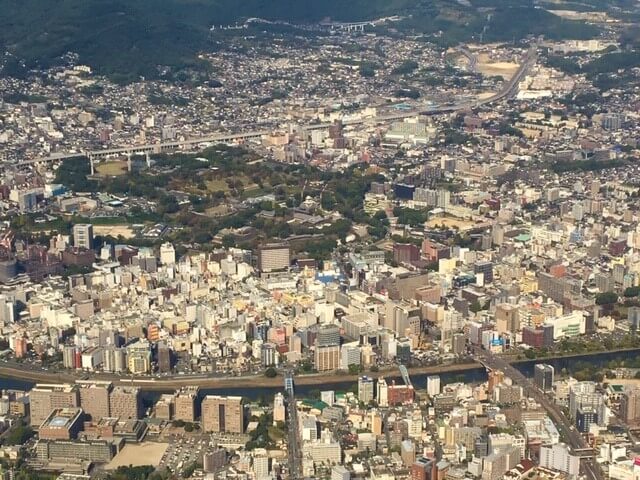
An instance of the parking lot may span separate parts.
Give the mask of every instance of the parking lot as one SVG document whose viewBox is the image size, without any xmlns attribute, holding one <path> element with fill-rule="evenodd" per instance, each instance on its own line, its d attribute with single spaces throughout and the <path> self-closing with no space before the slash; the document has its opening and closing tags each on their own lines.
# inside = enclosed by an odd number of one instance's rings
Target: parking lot
<svg viewBox="0 0 640 480">
<path fill-rule="evenodd" d="M 201 434 L 199 435 L 171 435 L 169 438 L 169 445 L 160 461 L 159 468 L 165 467 L 173 473 L 178 474 L 185 468 L 196 462 L 201 465 L 203 455 L 210 446 L 211 440 L 211 436 L 207 434 Z"/>
</svg>

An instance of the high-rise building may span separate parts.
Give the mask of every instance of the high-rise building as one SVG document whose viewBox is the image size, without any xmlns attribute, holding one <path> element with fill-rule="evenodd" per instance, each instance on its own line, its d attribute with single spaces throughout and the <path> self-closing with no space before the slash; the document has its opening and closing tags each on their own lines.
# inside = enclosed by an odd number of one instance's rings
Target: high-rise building
<svg viewBox="0 0 640 480">
<path fill-rule="evenodd" d="M 540 389 L 544 392 L 548 392 L 552 390 L 553 386 L 554 378 L 554 367 L 550 365 L 546 364 L 536 364 L 534 368 L 534 384 Z"/>
<path fill-rule="evenodd" d="M 340 330 L 339 326 L 334 324 L 329 325 L 324 325 L 319 328 L 317 332 L 316 339 L 316 346 L 325 346 L 340 345 Z"/>
<path fill-rule="evenodd" d="M 637 424 L 640 419 L 640 389 L 637 388 L 627 392 L 622 396 L 620 406 L 620 412 L 623 419 L 627 424 Z"/>
<path fill-rule="evenodd" d="M 568 446 L 563 443 L 559 443 L 552 445 L 543 445 L 540 449 L 540 459 L 539 463 L 541 467 L 560 471 L 569 474 L 572 478 L 576 478 L 579 474 L 580 468 L 580 457 L 572 454 Z"/>
<path fill-rule="evenodd" d="M 223 448 L 219 448 L 210 452 L 206 452 L 203 456 L 203 468 L 206 473 L 214 473 L 221 469 L 226 465 L 227 461 L 227 451 Z"/>
<path fill-rule="evenodd" d="M 414 262 L 420 260 L 420 251 L 419 247 L 413 244 L 403 244 L 395 243 L 393 246 L 393 261 L 399 264 L 402 263 L 409 263 Z"/>
<path fill-rule="evenodd" d="M 90 224 L 77 224 L 73 226 L 73 232 L 74 246 L 77 248 L 81 248 L 89 250 L 93 248 L 93 226 Z"/>
<path fill-rule="evenodd" d="M 93 422 L 97 422 L 102 418 L 111 416 L 110 405 L 110 393 L 113 387 L 111 382 L 103 381 L 78 381 L 80 400 L 80 405 L 84 412 Z"/>
<path fill-rule="evenodd" d="M 244 410 L 241 397 L 237 396 L 228 396 L 207 395 L 202 402 L 202 419 L 203 431 L 208 432 L 244 433 Z"/>
<path fill-rule="evenodd" d="M 361 376 L 358 381 L 358 398 L 360 402 L 367 404 L 374 399 L 374 382 L 373 378 L 366 376 Z"/>
<path fill-rule="evenodd" d="M 256 455 L 253 460 L 253 468 L 254 476 L 256 480 L 263 480 L 269 478 L 269 457 L 265 455 Z"/>
<path fill-rule="evenodd" d="M 434 397 L 436 395 L 440 394 L 441 390 L 441 384 L 440 377 L 437 375 L 427 376 L 427 393 L 430 397 Z"/>
<path fill-rule="evenodd" d="M 336 345 L 331 345 L 327 346 L 315 346 L 315 354 L 314 358 L 316 370 L 321 371 L 337 370 L 340 366 L 340 346 Z"/>
<path fill-rule="evenodd" d="M 351 477 L 350 472 L 347 468 L 341 465 L 337 465 L 332 468 L 331 473 L 331 480 L 350 480 Z"/>
<path fill-rule="evenodd" d="M 284 397 L 282 393 L 278 392 L 274 397 L 273 418 L 274 423 L 277 422 L 285 422 L 286 418 L 286 413 Z"/>
<path fill-rule="evenodd" d="M 82 429 L 83 425 L 82 419 L 83 415 L 82 409 L 76 407 L 71 408 L 63 408 L 53 409 L 49 415 L 39 427 L 38 435 L 41 440 L 68 440 L 77 438 L 78 434 Z"/>
<path fill-rule="evenodd" d="M 115 386 L 111 392 L 109 397 L 110 401 L 110 416 L 124 420 L 127 419 L 140 419 L 142 412 L 141 394 L 139 388 L 135 387 Z"/>
<path fill-rule="evenodd" d="M 495 387 L 503 382 L 505 377 L 503 370 L 491 370 L 488 374 L 488 393 L 492 394 Z"/>
<path fill-rule="evenodd" d="M 290 265 L 290 246 L 286 243 L 272 243 L 263 245 L 258 249 L 258 269 L 262 272 L 270 272 L 287 269 Z"/>
<path fill-rule="evenodd" d="M 74 385 L 66 384 L 38 384 L 29 392 L 30 406 L 30 416 L 31 426 L 35 427 L 39 427 L 54 409 L 78 407 L 80 402 L 78 387 Z"/>
<path fill-rule="evenodd" d="M 159 342 L 157 349 L 157 358 L 158 372 L 162 373 L 166 373 L 171 371 L 171 363 L 172 365 L 171 356 L 171 351 L 165 342 Z"/>
<path fill-rule="evenodd" d="M 578 410 L 581 409 L 585 412 L 590 408 L 594 411 L 597 419 L 597 423 L 602 426 L 606 426 L 608 420 L 606 411 L 607 409 L 602 393 L 596 391 L 596 386 L 595 382 L 584 381 L 571 385 L 569 391 L 569 409 L 571 418 L 577 421 L 578 415 Z M 587 415 L 590 416 L 589 412 Z"/>
<path fill-rule="evenodd" d="M 478 275 L 479 274 L 483 274 L 484 284 L 493 283 L 493 263 L 490 261 L 479 261 L 474 264 L 474 273 Z"/>
<path fill-rule="evenodd" d="M 434 473 L 435 467 L 435 461 L 432 459 L 428 459 L 424 457 L 420 457 L 415 461 L 411 467 L 410 471 L 411 477 L 410 475 L 411 480 L 433 480 L 435 477 Z"/>
<path fill-rule="evenodd" d="M 577 409 L 576 415 L 576 428 L 579 432 L 584 433 L 589 433 L 592 424 L 597 424 L 598 420 L 598 414 L 596 410 L 593 406 L 582 406 Z"/>
<path fill-rule="evenodd" d="M 174 417 L 177 420 L 181 420 L 187 422 L 194 422 L 197 416 L 196 407 L 196 401 L 198 394 L 198 387 L 184 387 L 178 391 L 175 396 Z"/>
<path fill-rule="evenodd" d="M 278 354 L 276 344 L 269 342 L 266 343 L 263 343 L 260 347 L 260 354 L 261 362 L 262 366 L 266 367 L 277 366 L 278 364 Z"/>
<path fill-rule="evenodd" d="M 380 377 L 377 382 L 377 394 L 376 396 L 378 405 L 381 407 L 386 407 L 389 405 L 388 392 L 388 385 L 385 379 Z"/>
<path fill-rule="evenodd" d="M 173 265 L 176 259 L 176 255 L 175 250 L 172 244 L 167 242 L 162 244 L 160 248 L 160 263 L 164 265 Z"/>
<path fill-rule="evenodd" d="M 401 442 L 401 456 L 404 466 L 410 466 L 414 464 L 416 457 L 416 450 L 415 445 L 413 441 L 408 439 Z"/>
</svg>

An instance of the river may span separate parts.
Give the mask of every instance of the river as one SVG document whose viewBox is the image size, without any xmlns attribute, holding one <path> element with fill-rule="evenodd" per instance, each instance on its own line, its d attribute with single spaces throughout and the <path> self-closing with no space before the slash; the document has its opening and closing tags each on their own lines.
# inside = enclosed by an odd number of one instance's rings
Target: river
<svg viewBox="0 0 640 480">
<path fill-rule="evenodd" d="M 636 358 L 640 353 L 640 349 L 617 352 L 607 352 L 577 356 L 525 361 L 515 363 L 514 366 L 528 376 L 532 376 L 534 365 L 538 363 L 547 363 L 551 365 L 559 372 L 566 368 L 570 373 L 577 362 L 588 363 L 597 367 L 605 367 L 609 361 Z M 246 397 L 252 399 L 264 398 L 270 401 L 276 392 L 283 392 L 283 387 L 245 387 L 222 388 L 218 389 L 212 388 L 202 389 L 200 394 L 234 395 Z M 477 383 L 486 381 L 487 375 L 484 368 L 479 367 L 458 372 L 447 372 L 439 375 L 443 385 L 449 383 L 460 381 L 467 383 Z M 318 385 L 304 385 L 296 386 L 296 395 L 301 397 L 308 396 L 311 392 L 321 390 L 348 391 L 354 387 L 354 381 L 337 381 Z M 28 390 L 35 384 L 32 382 L 0 377 L 0 389 L 13 389 Z M 416 389 L 426 389 L 427 374 L 420 374 L 410 376 Z M 159 392 L 149 392 L 145 397 L 152 399 L 158 396 Z M 401 383 L 401 378 L 388 376 L 386 381 L 395 380 Z"/>
</svg>

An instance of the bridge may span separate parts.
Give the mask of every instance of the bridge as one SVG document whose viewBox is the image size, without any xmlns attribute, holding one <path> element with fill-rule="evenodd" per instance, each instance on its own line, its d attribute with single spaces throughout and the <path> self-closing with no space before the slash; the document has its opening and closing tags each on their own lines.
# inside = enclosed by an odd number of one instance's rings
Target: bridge
<svg viewBox="0 0 640 480">
<path fill-rule="evenodd" d="M 400 366 L 399 364 L 399 370 L 402 378 L 405 385 L 409 387 L 412 386 L 412 383 L 407 369 L 406 366 L 401 364 Z"/>
</svg>

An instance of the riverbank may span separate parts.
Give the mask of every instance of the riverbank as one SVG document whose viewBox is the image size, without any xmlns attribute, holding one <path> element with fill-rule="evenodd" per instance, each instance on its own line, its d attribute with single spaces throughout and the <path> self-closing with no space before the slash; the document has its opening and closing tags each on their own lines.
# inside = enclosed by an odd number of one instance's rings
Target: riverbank
<svg viewBox="0 0 640 480">
<path fill-rule="evenodd" d="M 283 376 L 268 378 L 263 375 L 232 377 L 216 377 L 204 375 L 177 375 L 167 378 L 118 376 L 111 374 L 98 373 L 89 376 L 90 379 L 111 381 L 116 385 L 136 386 L 146 391 L 159 392 L 169 392 L 184 386 L 196 385 L 203 389 L 244 389 L 283 388 Z M 0 363 L 0 378 L 30 383 L 70 383 L 86 378 L 72 373 L 28 369 L 23 367 Z M 593 361 L 605 356 L 626 355 L 633 353 L 640 353 L 640 348 L 626 348 L 600 352 L 549 356 L 537 359 L 507 357 L 508 361 L 520 368 L 533 367 L 533 364 L 542 362 L 547 363 L 576 360 Z M 410 376 L 445 375 L 465 374 L 485 368 L 480 363 L 475 362 L 407 368 Z M 356 383 L 359 375 L 332 372 L 303 375 L 296 375 L 295 380 L 296 385 L 309 387 L 333 384 Z M 391 367 L 377 372 L 365 372 L 371 378 L 400 378 L 400 373 L 397 367 Z"/>
<path fill-rule="evenodd" d="M 242 388 L 252 387 L 261 388 L 271 388 L 282 387 L 284 381 L 282 376 L 268 378 L 263 375 L 232 377 L 216 377 L 195 375 L 185 376 L 175 376 L 168 378 L 138 377 L 130 377 L 98 373 L 90 376 L 91 380 L 103 380 L 110 381 L 117 385 L 136 386 L 149 391 L 172 391 L 184 386 L 195 385 L 207 389 Z M 72 374 L 35 370 L 29 370 L 0 364 L 0 377 L 37 383 L 72 383 L 83 378 Z M 299 375 L 295 377 L 296 385 L 314 386 L 332 383 L 357 382 L 359 375 L 332 372 L 325 374 L 317 374 Z M 408 369 L 410 375 L 424 375 L 446 373 L 463 373 L 467 371 L 483 368 L 478 362 L 471 363 L 439 365 L 435 366 L 415 367 Z M 373 378 L 385 377 L 392 378 L 401 377 L 398 368 L 382 370 L 378 372 L 368 372 L 365 374 Z"/>
</svg>

